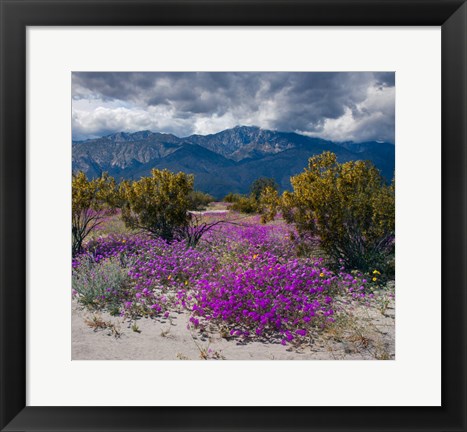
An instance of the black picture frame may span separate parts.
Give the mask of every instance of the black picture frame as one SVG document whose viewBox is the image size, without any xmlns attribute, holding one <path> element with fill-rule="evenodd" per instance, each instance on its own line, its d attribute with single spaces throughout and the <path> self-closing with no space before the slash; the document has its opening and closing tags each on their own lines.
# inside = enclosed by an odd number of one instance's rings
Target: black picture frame
<svg viewBox="0 0 467 432">
<path fill-rule="evenodd" d="M 0 0 L 1 32 L 0 195 L 0 283 L 1 330 L 0 397 L 0 429 L 6 431 L 229 431 L 442 431 L 466 431 L 466 314 L 466 263 L 467 71 L 467 6 L 463 0 L 251 0 L 247 1 L 237 0 L 90 0 Z M 118 407 L 26 407 L 26 88 L 26 26 L 90 26 L 240 25 L 315 26 L 441 26 L 442 32 L 442 407 Z"/>
</svg>

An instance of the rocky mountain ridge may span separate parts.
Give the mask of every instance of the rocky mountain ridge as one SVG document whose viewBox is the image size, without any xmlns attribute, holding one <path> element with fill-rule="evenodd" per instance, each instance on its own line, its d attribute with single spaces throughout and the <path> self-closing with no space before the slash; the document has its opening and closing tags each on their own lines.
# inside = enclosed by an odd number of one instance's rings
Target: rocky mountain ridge
<svg viewBox="0 0 467 432">
<path fill-rule="evenodd" d="M 150 174 L 152 168 L 165 168 L 175 171 L 183 171 L 194 174 L 196 188 L 220 198 L 230 192 L 247 193 L 252 181 L 259 177 L 273 177 L 283 189 L 290 189 L 289 177 L 298 173 L 306 167 L 308 158 L 327 150 L 336 153 L 340 162 L 352 160 L 371 160 L 389 182 L 394 174 L 395 158 L 395 148 L 393 144 L 373 141 L 360 143 L 347 142 L 339 143 L 289 132 L 282 132 L 267 130 L 252 126 L 238 126 L 212 135 L 193 135 L 181 138 L 174 135 L 148 131 L 140 131 L 132 133 L 121 132 L 94 139 L 73 142 L 72 163 L 73 171 L 83 170 L 89 177 L 100 176 L 102 172 L 106 171 L 117 179 L 136 179 Z"/>
</svg>

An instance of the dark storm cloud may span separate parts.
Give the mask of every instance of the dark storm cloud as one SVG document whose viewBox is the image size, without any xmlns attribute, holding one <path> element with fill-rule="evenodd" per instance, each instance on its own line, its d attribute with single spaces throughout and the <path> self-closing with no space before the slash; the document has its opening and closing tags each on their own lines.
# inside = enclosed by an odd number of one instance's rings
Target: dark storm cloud
<svg viewBox="0 0 467 432">
<path fill-rule="evenodd" d="M 391 72 L 380 72 L 374 74 L 377 84 L 382 86 L 393 87 L 395 86 L 395 73 Z"/>
<path fill-rule="evenodd" d="M 345 139 L 357 139 L 368 136 L 372 139 L 394 140 L 394 73 L 381 72 L 299 73 L 272 72 L 268 73 L 247 72 L 243 73 L 189 73 L 93 73 L 73 73 L 73 92 L 74 136 L 97 135 L 114 127 L 126 130 L 136 130 L 146 125 L 151 129 L 183 135 L 213 132 L 240 124 L 253 124 L 261 127 Z"/>
</svg>

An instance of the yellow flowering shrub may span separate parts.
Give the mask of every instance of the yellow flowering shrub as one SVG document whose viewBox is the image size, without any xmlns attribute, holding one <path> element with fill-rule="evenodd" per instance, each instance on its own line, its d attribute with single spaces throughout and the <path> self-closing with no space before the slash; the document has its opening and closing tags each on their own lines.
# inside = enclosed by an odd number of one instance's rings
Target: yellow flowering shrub
<svg viewBox="0 0 467 432">
<path fill-rule="evenodd" d="M 273 214 L 278 210 L 282 211 L 283 217 L 287 222 L 295 224 L 299 233 L 318 237 L 322 248 L 337 263 L 342 263 L 348 268 L 356 268 L 367 271 L 383 265 L 388 255 L 394 249 L 395 221 L 395 184 L 387 185 L 376 168 L 369 161 L 352 161 L 338 164 L 335 153 L 325 152 L 309 159 L 308 167 L 302 173 L 290 178 L 293 192 L 286 192 L 273 204 L 266 206 L 269 210 L 264 211 L 265 219 L 270 220 Z"/>
<path fill-rule="evenodd" d="M 120 185 L 120 194 L 122 202 L 122 218 L 126 226 L 133 229 L 140 229 L 148 232 L 155 237 L 160 237 L 168 241 L 173 240 L 176 231 L 189 223 L 189 215 L 188 211 L 191 205 L 191 195 L 193 191 L 194 177 L 183 172 L 173 173 L 166 169 L 162 170 L 152 169 L 152 177 L 143 177 L 137 181 L 123 181 Z"/>
<path fill-rule="evenodd" d="M 101 224 L 105 218 L 114 212 L 117 205 L 118 197 L 115 180 L 106 173 L 99 178 L 89 180 L 83 172 L 78 172 L 72 175 L 72 254 L 74 256 L 82 250 L 83 242 L 87 236 Z"/>
</svg>

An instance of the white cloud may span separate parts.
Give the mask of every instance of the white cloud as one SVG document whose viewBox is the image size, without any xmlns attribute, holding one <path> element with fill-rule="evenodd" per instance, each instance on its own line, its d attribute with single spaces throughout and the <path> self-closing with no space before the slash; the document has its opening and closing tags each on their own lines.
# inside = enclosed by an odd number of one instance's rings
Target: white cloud
<svg viewBox="0 0 467 432">
<path fill-rule="evenodd" d="M 354 109 L 346 107 L 343 115 L 335 119 L 325 119 L 321 129 L 317 131 L 310 132 L 306 131 L 296 131 L 308 136 L 314 136 L 336 141 L 360 141 L 379 140 L 383 141 L 394 142 L 395 100 L 395 87 L 380 87 L 374 86 L 368 88 L 367 97 L 364 101 L 356 105 Z"/>
<path fill-rule="evenodd" d="M 82 139 L 95 136 L 100 136 L 118 131 L 124 131 L 128 132 L 142 130 L 151 130 L 172 133 L 187 127 L 186 123 L 190 122 L 188 119 L 184 121 L 183 120 L 174 118 L 171 112 L 165 108 L 151 107 L 145 109 L 141 108 L 112 107 L 98 106 L 89 110 L 77 109 L 73 109 L 72 126 L 74 139 Z"/>
<path fill-rule="evenodd" d="M 368 72 L 344 73 L 202 73 L 81 73 L 73 74 L 72 110 L 73 114 L 73 139 L 84 139 L 122 131 L 130 132 L 145 129 L 183 136 L 214 133 L 239 125 L 254 125 L 266 129 L 297 132 L 339 141 L 384 140 L 394 142 L 394 114 L 395 92 L 393 73 L 374 73 Z"/>
</svg>

